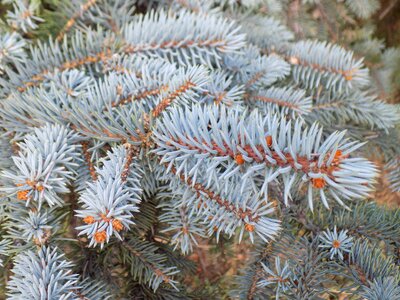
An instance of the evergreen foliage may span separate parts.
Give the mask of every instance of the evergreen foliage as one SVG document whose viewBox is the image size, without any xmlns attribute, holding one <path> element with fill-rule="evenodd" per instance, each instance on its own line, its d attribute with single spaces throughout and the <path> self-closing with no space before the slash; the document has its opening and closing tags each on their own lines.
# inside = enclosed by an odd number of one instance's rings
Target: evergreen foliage
<svg viewBox="0 0 400 300">
<path fill-rule="evenodd" d="M 245 265 L 230 282 L 227 294 L 234 299 L 321 299 L 345 297 L 349 299 L 396 299 L 400 297 L 400 210 L 381 207 L 373 202 L 379 171 L 370 152 L 382 152 L 393 193 L 400 190 L 400 154 L 395 133 L 400 121 L 400 108 L 386 99 L 396 93 L 395 60 L 399 61 L 399 49 L 385 47 L 361 21 L 370 18 L 380 7 L 378 0 L 331 1 L 243 0 L 153 0 L 103 0 L 43 1 L 5 0 L 0 42 L 0 125 L 2 131 L 0 153 L 0 298 L 23 299 L 220 299 L 229 297 L 215 290 L 200 289 L 193 283 L 196 276 L 194 257 L 203 242 L 231 249 L 242 243 L 249 251 Z M 331 16 L 338 12 L 359 26 L 351 33 L 354 43 L 347 47 L 345 33 L 338 32 L 347 25 Z M 370 61 L 378 61 L 379 67 L 370 67 Z M 316 21 L 310 9 L 319 15 Z"/>
</svg>

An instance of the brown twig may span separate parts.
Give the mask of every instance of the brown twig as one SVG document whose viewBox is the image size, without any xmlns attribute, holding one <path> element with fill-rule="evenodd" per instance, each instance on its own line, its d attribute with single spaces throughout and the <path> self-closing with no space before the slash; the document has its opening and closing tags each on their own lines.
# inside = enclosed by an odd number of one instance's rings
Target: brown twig
<svg viewBox="0 0 400 300">
<path fill-rule="evenodd" d="M 251 222 L 257 223 L 259 220 L 259 216 L 253 217 L 254 212 L 247 208 L 245 209 L 235 207 L 229 200 L 224 199 L 216 193 L 208 189 L 204 185 L 195 182 L 189 177 L 186 178 L 183 174 L 177 176 L 182 182 L 189 186 L 196 191 L 196 194 L 199 198 L 202 195 L 206 195 L 210 200 L 214 201 L 224 208 L 228 211 L 232 213 L 238 218 L 243 220 L 247 219 Z M 177 170 L 173 165 L 170 169 L 170 172 L 175 175 L 177 175 Z"/>
<path fill-rule="evenodd" d="M 173 101 L 188 90 L 196 86 L 197 85 L 189 80 L 187 80 L 178 88 L 172 92 L 165 98 L 163 98 L 157 106 L 152 110 L 152 114 L 155 118 L 159 116 Z"/>
<path fill-rule="evenodd" d="M 88 0 L 86 3 L 81 6 L 80 10 L 73 14 L 73 16 L 68 20 L 66 24 L 63 28 L 58 35 L 56 39 L 59 41 L 61 41 L 66 33 L 73 27 L 76 22 L 77 19 L 79 18 L 88 10 L 94 5 L 96 4 L 96 0 Z"/>
<path fill-rule="evenodd" d="M 385 18 L 388 13 L 397 5 L 398 0 L 393 0 L 385 9 L 379 16 L 379 19 L 380 21 Z"/>
<path fill-rule="evenodd" d="M 257 289 L 257 284 L 263 273 L 262 266 L 260 262 L 272 253 L 273 247 L 272 241 L 267 244 L 264 250 L 261 254 L 259 259 L 256 264 L 256 269 L 251 281 L 251 282 L 247 295 L 247 300 L 253 300 Z"/>
<path fill-rule="evenodd" d="M 145 259 L 141 253 L 136 250 L 130 245 L 125 241 L 122 241 L 121 244 L 131 253 L 137 257 L 146 265 L 157 275 L 155 276 L 161 277 L 165 283 L 169 283 L 171 280 L 169 276 L 167 275 L 161 270 L 155 266 L 150 262 Z"/>
<path fill-rule="evenodd" d="M 91 160 L 91 155 L 89 151 L 88 152 L 89 147 L 89 143 L 86 141 L 81 143 L 83 152 L 84 158 L 89 169 L 90 174 L 93 180 L 96 181 L 97 179 L 97 175 L 92 161 Z"/>
</svg>

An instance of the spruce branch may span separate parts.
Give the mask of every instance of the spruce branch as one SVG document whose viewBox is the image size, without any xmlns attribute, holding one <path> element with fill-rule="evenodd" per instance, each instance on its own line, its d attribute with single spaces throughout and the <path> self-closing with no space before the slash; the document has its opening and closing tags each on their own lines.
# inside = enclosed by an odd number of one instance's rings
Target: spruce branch
<svg viewBox="0 0 400 300">
<path fill-rule="evenodd" d="M 9 299 L 72 299 L 74 295 L 74 291 L 78 283 L 79 276 L 71 272 L 72 264 L 64 259 L 62 254 L 59 254 L 57 248 L 52 249 L 43 247 L 38 250 L 38 254 L 29 250 L 25 253 L 19 254 L 15 259 L 15 264 L 12 271 L 13 275 L 7 286 Z"/>
<path fill-rule="evenodd" d="M 218 70 L 210 73 L 210 78 L 205 86 L 202 94 L 203 98 L 199 102 L 201 103 L 210 104 L 214 103 L 218 105 L 219 104 L 224 104 L 230 106 L 241 105 L 243 101 L 242 100 L 244 93 L 244 87 L 235 85 L 234 75 L 227 72 Z"/>
<path fill-rule="evenodd" d="M 345 3 L 354 14 L 358 17 L 363 19 L 367 19 L 373 15 L 380 8 L 380 4 L 379 1 L 373 0 L 356 0 L 352 1 L 346 0 Z"/>
<path fill-rule="evenodd" d="M 15 30 L 20 30 L 25 33 L 29 32 L 31 30 L 35 30 L 38 26 L 35 22 L 41 22 L 45 21 L 41 18 L 34 15 L 38 7 L 38 3 L 33 2 L 31 3 L 27 3 L 21 0 L 13 1 L 13 11 L 7 11 L 7 23 Z"/>
<path fill-rule="evenodd" d="M 251 240 L 254 242 L 254 232 L 265 241 L 274 238 L 280 228 L 279 221 L 266 216 L 273 213 L 274 209 L 271 205 L 271 203 L 259 202 L 256 195 L 249 193 L 245 196 L 239 192 L 237 188 L 231 191 L 222 191 L 218 194 L 218 185 L 208 188 L 209 184 L 203 183 L 179 173 L 175 166 L 169 164 L 166 171 L 173 175 L 171 183 L 171 189 L 182 195 L 187 199 L 184 203 L 191 208 L 190 214 L 195 213 L 207 219 L 208 235 L 216 233 L 218 238 L 223 231 L 231 236 L 234 234 L 236 228 L 240 227 L 239 242 L 246 231 L 249 235 Z"/>
<path fill-rule="evenodd" d="M 194 99 L 197 91 L 200 92 L 202 91 L 202 87 L 207 81 L 208 77 L 203 68 L 199 67 L 195 67 L 193 68 L 189 68 L 187 72 L 178 76 L 181 79 L 176 81 L 175 85 L 170 87 L 170 91 L 167 96 L 162 98 L 152 110 L 152 116 L 156 118 L 171 105 L 175 101 L 179 101 L 181 105 L 187 103 L 189 99 Z"/>
<path fill-rule="evenodd" d="M 290 70 L 289 66 L 283 59 L 276 55 L 271 55 L 269 56 L 260 56 L 251 60 L 244 68 L 240 70 L 241 81 L 243 82 L 247 90 L 256 90 L 262 87 L 266 87 L 270 86 L 277 81 L 283 79 L 289 74 Z"/>
<path fill-rule="evenodd" d="M 93 64 L 110 59 L 114 52 L 112 47 L 108 47 L 111 41 L 115 40 L 113 36 L 101 30 L 96 31 L 89 31 L 85 32 L 77 31 L 69 40 L 65 39 L 62 43 L 50 40 L 48 44 L 39 42 L 37 46 L 31 48 L 31 54 L 35 59 L 22 62 L 15 62 L 15 69 L 8 68 L 5 70 L 8 77 L 8 82 L 1 80 L 1 84 L 6 90 L 5 92 L 10 93 L 17 89 L 20 93 L 26 92 L 29 88 L 37 86 L 46 81 L 48 77 L 56 72 L 69 70 L 87 65 Z"/>
<path fill-rule="evenodd" d="M 198 246 L 196 237 L 206 237 L 204 226 L 202 223 L 202 218 L 196 215 L 190 214 L 190 210 L 182 200 L 171 198 L 169 188 L 164 191 L 160 191 L 157 196 L 159 198 L 163 200 L 158 207 L 162 209 L 162 213 L 157 219 L 162 223 L 166 223 L 167 227 L 160 232 L 165 233 L 171 232 L 175 234 L 171 238 L 175 251 L 179 246 L 183 255 L 188 254 L 193 251 L 193 246 Z"/>
<path fill-rule="evenodd" d="M 148 14 L 141 16 L 135 24 L 133 23 L 127 26 L 123 34 L 127 45 L 123 52 L 128 54 L 137 53 L 141 53 L 151 56 L 156 56 L 165 58 L 174 61 L 177 59 L 179 63 L 185 65 L 198 62 L 203 64 L 210 65 L 214 62 L 217 64 L 221 56 L 225 53 L 233 53 L 238 51 L 244 44 L 244 35 L 238 33 L 238 29 L 233 29 L 233 23 L 226 20 L 220 19 L 212 15 L 195 14 L 193 13 L 182 11 L 170 17 L 164 12 L 155 12 L 153 11 Z M 193 58 L 190 52 L 194 51 L 203 54 L 198 56 L 199 60 Z M 159 29 L 161 23 L 165 31 L 162 33 Z M 195 39 L 190 39 L 191 33 L 194 33 Z"/>
<path fill-rule="evenodd" d="M 368 241 L 360 239 L 356 241 L 350 254 L 347 261 L 350 274 L 349 275 L 359 286 L 364 287 L 368 290 L 375 281 L 393 277 L 398 283 L 398 268 L 394 263 L 392 257 L 385 257 L 380 249 L 371 245 Z M 386 292 L 390 292 L 389 288 Z"/>
<path fill-rule="evenodd" d="M 64 38 L 64 36 L 67 32 L 71 30 L 71 29 L 74 25 L 75 24 L 77 19 L 81 16 L 88 10 L 93 6 L 95 5 L 97 0 L 88 0 L 82 5 L 81 5 L 79 10 L 69 19 L 68 20 L 62 29 L 57 36 L 57 40 L 60 41 Z"/>
<path fill-rule="evenodd" d="M 319 208 L 313 218 L 314 223 L 320 231 L 324 229 L 323 224 L 335 224 L 339 230 L 347 230 L 352 236 L 365 238 L 374 241 L 384 240 L 391 241 L 398 245 L 399 241 L 398 237 L 399 233 L 399 229 L 397 225 L 400 217 L 398 209 L 390 210 L 384 207 L 380 207 L 374 203 L 359 203 L 356 205 L 351 207 L 351 210 L 345 210 L 341 208 L 335 208 L 328 212 Z"/>
<path fill-rule="evenodd" d="M 348 122 L 351 122 L 358 125 L 368 127 L 372 129 L 381 129 L 386 131 L 400 123 L 400 111 L 397 105 L 390 104 L 378 99 L 374 95 L 367 91 L 356 91 L 348 93 L 329 93 L 321 95 L 317 98 L 315 105 L 312 108 L 312 113 L 308 118 L 318 120 L 323 124 L 329 125 L 334 122 L 340 122 L 344 124 Z"/>
<path fill-rule="evenodd" d="M 387 176 L 391 184 L 391 188 L 395 191 L 400 191 L 400 158 L 396 158 L 396 157 L 392 159 L 386 164 L 386 168 L 389 172 L 389 174 Z"/>
<path fill-rule="evenodd" d="M 315 124 L 303 131 L 301 122 L 296 121 L 292 130 L 291 122 L 268 115 L 264 119 L 255 111 L 248 116 L 244 113 L 235 111 L 228 112 L 225 108 L 214 107 L 207 111 L 197 106 L 173 110 L 170 115 L 164 117 L 163 122 L 158 122 L 154 132 L 154 136 L 157 147 L 154 152 L 162 157 L 161 162 L 168 163 L 169 168 L 175 163 L 179 174 L 182 170 L 185 177 L 191 174 L 199 174 L 199 167 L 200 163 L 208 165 L 206 176 L 222 181 L 235 175 L 240 175 L 242 189 L 249 183 L 253 186 L 258 176 L 266 176 L 261 192 L 267 193 L 268 184 L 280 175 L 283 176 L 285 205 L 289 205 L 290 190 L 299 172 L 303 181 L 308 183 L 308 204 L 313 210 L 313 190 L 319 191 L 322 203 L 329 209 L 325 191 L 329 192 L 336 201 L 343 205 L 339 195 L 345 198 L 360 198 L 367 197 L 376 174 L 375 167 L 365 159 L 359 158 L 349 158 L 350 154 L 362 145 L 356 142 L 348 142 L 344 137 L 345 132 L 336 132 L 321 142 L 322 134 L 322 129 Z M 226 172 L 218 174 L 218 167 L 226 163 Z"/>
<path fill-rule="evenodd" d="M 135 224 L 132 220 L 132 214 L 139 211 L 137 205 L 140 201 L 141 190 L 139 185 L 140 171 L 137 164 L 133 163 L 135 153 L 132 144 L 125 147 L 112 148 L 112 152 L 108 152 L 108 160 L 103 160 L 103 167 L 97 170 L 98 176 L 95 182 L 87 184 L 87 188 L 83 191 L 79 200 L 83 208 L 76 211 L 78 217 L 83 219 L 84 225 L 77 227 L 79 231 L 79 235 L 87 234 L 91 240 L 89 246 L 95 246 L 99 243 L 102 248 L 109 240 L 113 234 L 122 241 L 120 233 L 125 229 L 129 229 L 130 225 Z"/>
<path fill-rule="evenodd" d="M 321 83 L 327 90 L 342 91 L 347 91 L 352 88 L 360 88 L 364 87 L 369 83 L 368 70 L 363 65 L 362 59 L 357 60 L 353 57 L 353 53 L 342 48 L 336 45 L 323 42 L 308 40 L 296 42 L 288 52 L 288 60 L 293 67 L 293 78 L 296 83 L 308 88 L 317 88 Z"/>
<path fill-rule="evenodd" d="M 164 11 L 147 14 L 125 27 L 122 34 L 123 42 L 119 48 L 109 47 L 111 41 L 119 40 L 114 34 L 105 33 L 101 30 L 83 33 L 79 31 L 70 39 L 72 54 L 66 38 L 62 43 L 50 41 L 50 47 L 43 44 L 32 50 L 37 60 L 28 64 L 16 64 L 17 72 L 10 69 L 5 70 L 14 84 L 14 88 L 22 93 L 27 91 L 30 87 L 40 85 L 49 74 L 59 71 L 74 69 L 82 66 L 103 63 L 111 58 L 118 50 L 126 54 L 138 53 L 150 57 L 168 58 L 173 62 L 177 56 L 179 64 L 185 65 L 191 61 L 181 61 L 181 57 L 192 57 L 188 54 L 194 51 L 204 54 L 197 56 L 205 60 L 200 62 L 210 65 L 214 62 L 218 62 L 225 53 L 236 53 L 244 44 L 244 36 L 238 33 L 238 29 L 232 29 L 233 24 L 210 15 L 202 16 L 185 12 L 179 13 L 171 19 Z M 193 41 L 187 40 L 187 36 L 200 33 L 204 36 L 197 36 L 198 40 Z M 158 31 L 161 23 L 165 27 L 163 32 Z M 159 44 L 153 44 L 152 40 L 156 38 Z M 152 37 L 147 41 L 145 37 Z M 209 21 L 204 23 L 204 18 Z M 169 26 L 164 22 L 169 21 Z"/>
<path fill-rule="evenodd" d="M 1 36 L 0 43 L 0 70 L 3 70 L 6 66 L 6 65 L 15 61 L 23 61 L 26 57 L 26 53 L 24 48 L 27 46 L 26 42 L 21 36 L 21 35 L 16 32 L 9 33 L 7 32 Z"/>
<path fill-rule="evenodd" d="M 77 134 L 59 125 L 52 125 L 48 124 L 41 128 L 36 128 L 33 133 L 26 136 L 25 141 L 19 144 L 20 150 L 17 156 L 12 157 L 14 163 L 16 167 L 16 171 L 3 171 L 2 176 L 7 180 L 7 184 L 0 189 L 12 197 L 16 196 L 18 200 L 25 201 L 27 206 L 33 201 L 39 204 L 39 210 L 44 201 L 51 206 L 56 205 L 61 206 L 64 200 L 58 195 L 68 193 L 67 184 L 74 178 L 74 174 L 79 158 L 76 143 L 79 138 Z"/>
<path fill-rule="evenodd" d="M 142 282 L 142 281 L 148 284 L 153 290 L 157 290 L 161 283 L 165 283 L 170 285 L 178 291 L 177 284 L 179 283 L 173 279 L 173 276 L 180 271 L 175 267 L 168 267 L 164 265 L 165 258 L 163 255 L 156 253 L 157 247 L 148 242 L 140 242 L 137 240 L 131 239 L 128 241 L 122 241 L 122 247 L 128 252 L 123 255 L 123 260 L 130 263 L 131 266 L 130 271 L 132 276 Z"/>
<path fill-rule="evenodd" d="M 279 88 L 271 87 L 271 88 L 247 95 L 246 96 L 246 100 L 250 101 L 251 103 L 255 103 L 255 106 L 261 110 L 268 111 L 276 112 L 285 115 L 290 115 L 295 118 L 304 114 L 307 114 L 313 109 L 311 97 L 307 97 L 304 90 L 288 88 Z"/>
</svg>

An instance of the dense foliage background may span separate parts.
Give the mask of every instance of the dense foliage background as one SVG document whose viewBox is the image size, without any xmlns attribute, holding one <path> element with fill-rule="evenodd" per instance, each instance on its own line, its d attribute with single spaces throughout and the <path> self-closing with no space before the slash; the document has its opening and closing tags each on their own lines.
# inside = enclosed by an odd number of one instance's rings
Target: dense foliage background
<svg viewBox="0 0 400 300">
<path fill-rule="evenodd" d="M 209 238 L 199 236 L 191 251 L 182 250 L 183 254 L 172 254 L 172 248 L 168 244 L 173 233 L 166 231 L 164 224 L 170 221 L 166 215 L 161 221 L 157 219 L 162 209 L 160 199 L 168 192 L 160 191 L 161 197 L 149 197 L 140 208 L 142 215 L 135 220 L 141 235 L 149 244 L 139 245 L 141 241 L 118 242 L 112 239 L 103 252 L 100 247 L 87 249 L 90 238 L 77 236 L 75 227 L 87 222 L 84 212 L 75 213 L 82 208 L 78 202 L 79 193 L 73 188 L 63 196 L 68 206 L 64 211 L 51 211 L 50 223 L 64 220 L 57 225 L 58 243 L 65 246 L 66 257 L 75 259 L 79 272 L 105 281 L 109 285 L 92 285 L 99 290 L 111 290 L 114 296 L 123 299 L 187 299 L 228 299 L 238 297 L 252 299 L 275 296 L 276 288 L 269 289 L 268 276 L 264 285 L 257 282 L 265 275 L 259 263 L 267 257 L 293 247 L 293 252 L 316 248 L 317 239 L 310 238 L 328 225 L 332 234 L 336 225 L 340 228 L 355 228 L 351 234 L 361 235 L 379 245 L 371 250 L 367 244 L 355 242 L 357 250 L 380 258 L 373 265 L 390 264 L 385 257 L 393 257 L 397 269 L 400 258 L 399 244 L 400 222 L 400 168 L 399 123 L 388 119 L 379 127 L 380 120 L 370 120 L 371 116 L 362 112 L 353 115 L 340 107 L 340 103 L 322 116 L 317 114 L 308 121 L 317 120 L 331 132 L 336 129 L 348 129 L 350 136 L 369 143 L 363 150 L 362 155 L 375 163 L 380 171 L 374 191 L 370 196 L 367 204 L 354 205 L 351 212 L 334 207 L 328 211 L 321 205 L 316 205 L 313 215 L 307 209 L 289 210 L 283 204 L 283 192 L 278 189 L 270 195 L 270 200 L 288 222 L 287 235 L 282 235 L 277 248 L 271 249 L 263 243 L 252 243 L 248 238 L 238 244 L 237 239 L 223 234 Z M 364 57 L 364 65 L 370 69 L 371 88 L 380 100 L 387 104 L 400 104 L 400 1 L 394 0 L 236 0 L 217 1 L 173 0 L 146 1 L 126 1 L 136 15 L 148 13 L 153 9 L 213 13 L 217 13 L 238 23 L 250 43 L 257 46 L 261 54 L 270 57 L 282 50 L 270 45 L 283 45 L 285 41 L 312 39 L 338 44 L 348 51 L 353 51 L 356 59 Z M 35 47 L 39 41 L 46 42 L 51 38 L 61 41 L 73 34 L 75 30 L 84 32 L 90 28 L 105 28 L 118 36 L 118 25 L 125 22 L 109 6 L 110 16 L 101 14 L 107 0 L 95 1 L 32 0 L 15 2 L 26 5 L 20 7 L 12 1 L 2 1 L 0 8 L 2 34 L 18 32 L 25 42 Z M 164 277 L 159 276 L 141 281 L 141 273 L 147 272 L 146 267 L 133 270 L 134 260 L 129 254 L 135 246 L 154 255 L 150 260 L 162 263 L 166 260 L 171 264 L 187 270 L 180 283 L 184 288 L 178 294 Z M 297 299 L 319 299 L 353 299 L 359 296 L 344 274 L 344 270 L 336 275 L 329 273 L 326 277 L 347 288 L 346 292 L 329 288 L 324 292 L 293 297 Z M 12 278 L 15 255 L 32 247 L 15 241 L 19 249 L 4 251 L 8 254 L 1 272 L 0 298 L 6 294 L 6 283 Z M 323 268 L 330 269 L 329 262 L 315 262 L 315 253 L 307 252 L 308 264 L 301 270 L 310 274 L 324 274 Z M 17 241 L 22 228 L 8 229 L 11 218 L 7 215 L 0 225 L 0 235 Z M 9 72 L 2 73 L 2 96 L 25 91 L 16 89 Z M 11 142 L 2 143 L 14 147 L 11 152 L 14 157 L 18 152 L 18 146 L 27 130 L 4 134 Z M 2 106 L 4 133 L 11 127 L 15 114 L 7 115 L 7 106 Z M 16 70 L 8 60 L 6 52 L 0 54 L 0 68 Z M 352 270 L 354 278 L 372 290 L 371 284 L 356 271 Z M 9 168 L 9 156 L 1 158 L 2 170 Z M 101 145 L 104 154 L 113 147 L 112 142 Z M 62 129 L 53 127 L 51 133 L 62 136 Z M 307 86 L 313 97 L 319 88 Z M 115 157 L 129 149 L 121 148 L 115 153 Z M 325 288 L 335 286 L 330 283 L 319 283 Z M 2 49 L 6 49 L 7 38 L 2 39 Z M 265 293 L 257 291 L 260 286 L 267 287 Z M 253 271 L 252 276 L 243 273 L 244 269 Z M 8 195 L 4 195 L 3 204 L 9 202 Z M 48 243 L 34 240 L 33 245 Z M 386 128 L 385 122 L 396 124 Z M 288 57 L 289 63 L 299 64 Z M 203 75 L 196 68 L 193 73 Z M 160 285 L 156 293 L 151 289 Z M 387 286 L 398 286 L 398 281 Z M 88 149 L 88 144 L 82 143 L 82 147 Z M 78 293 L 79 299 L 88 299 Z M 233 93 L 232 100 L 240 97 Z M 87 74 L 98 72 L 90 69 Z M 236 157 L 237 164 L 244 164 Z M 398 289 L 393 295 L 400 296 Z M 83 86 L 89 82 L 79 82 Z M 14 128 L 22 128 L 18 123 Z M 293 218 L 298 223 L 290 223 Z"/>
</svg>

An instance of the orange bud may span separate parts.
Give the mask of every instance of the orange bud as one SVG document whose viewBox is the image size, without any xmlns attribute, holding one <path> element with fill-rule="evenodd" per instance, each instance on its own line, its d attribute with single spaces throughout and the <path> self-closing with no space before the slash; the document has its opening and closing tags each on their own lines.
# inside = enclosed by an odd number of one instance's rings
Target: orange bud
<svg viewBox="0 0 400 300">
<path fill-rule="evenodd" d="M 249 232 L 253 232 L 255 228 L 255 226 L 247 223 L 245 225 L 245 230 Z"/>
<path fill-rule="evenodd" d="M 345 80 L 349 81 L 353 79 L 353 78 L 352 74 L 344 74 L 344 76 Z"/>
<path fill-rule="evenodd" d="M 28 196 L 29 190 L 21 190 L 23 191 L 18 191 L 17 194 L 17 198 L 20 200 L 26 200 L 24 201 L 28 200 Z"/>
<path fill-rule="evenodd" d="M 40 185 L 41 186 L 38 186 L 36 187 L 37 191 L 42 192 L 44 189 L 44 187 Z"/>
<path fill-rule="evenodd" d="M 97 243 L 103 243 L 106 239 L 107 235 L 105 231 L 100 231 L 102 232 L 97 232 L 94 234 L 94 238 Z"/>
<path fill-rule="evenodd" d="M 118 232 L 122 230 L 124 227 L 123 225 L 119 220 L 115 219 L 112 221 L 112 225 L 114 229 Z"/>
<path fill-rule="evenodd" d="M 312 178 L 311 181 L 314 188 L 321 189 L 324 187 L 325 187 L 326 183 L 325 179 L 321 178 Z"/>
<path fill-rule="evenodd" d="M 70 27 L 74 25 L 73 24 L 75 23 L 75 20 L 71 19 L 67 22 L 66 27 Z"/>
<path fill-rule="evenodd" d="M 32 187 L 35 185 L 35 182 L 28 180 L 26 180 L 26 184 Z"/>
<path fill-rule="evenodd" d="M 266 139 L 266 143 L 268 147 L 271 147 L 272 145 L 273 139 L 272 141 L 272 136 L 266 136 L 265 141 Z"/>
<path fill-rule="evenodd" d="M 22 18 L 25 19 L 31 16 L 31 12 L 27 10 L 28 11 L 23 12 L 22 14 Z"/>
<path fill-rule="evenodd" d="M 333 240 L 332 245 L 332 247 L 336 249 L 340 247 L 341 246 L 341 242 L 337 240 Z"/>
<path fill-rule="evenodd" d="M 339 160 L 342 156 L 343 153 L 342 152 L 339 148 L 335 153 L 334 157 L 334 161 L 335 161 Z"/>
<path fill-rule="evenodd" d="M 103 213 L 101 214 L 100 215 L 100 216 L 104 222 L 108 222 L 111 220 L 105 216 L 107 215 Z"/>
<path fill-rule="evenodd" d="M 240 165 L 244 164 L 245 161 L 242 155 L 240 154 L 238 154 L 235 156 L 235 160 L 238 165 Z"/>
<path fill-rule="evenodd" d="M 289 62 L 294 65 L 298 65 L 299 63 L 300 62 L 298 57 L 292 56 L 289 58 Z"/>
<path fill-rule="evenodd" d="M 89 224 L 93 224 L 95 221 L 94 217 L 92 216 L 88 216 L 84 218 L 83 221 L 84 223 Z"/>
</svg>

